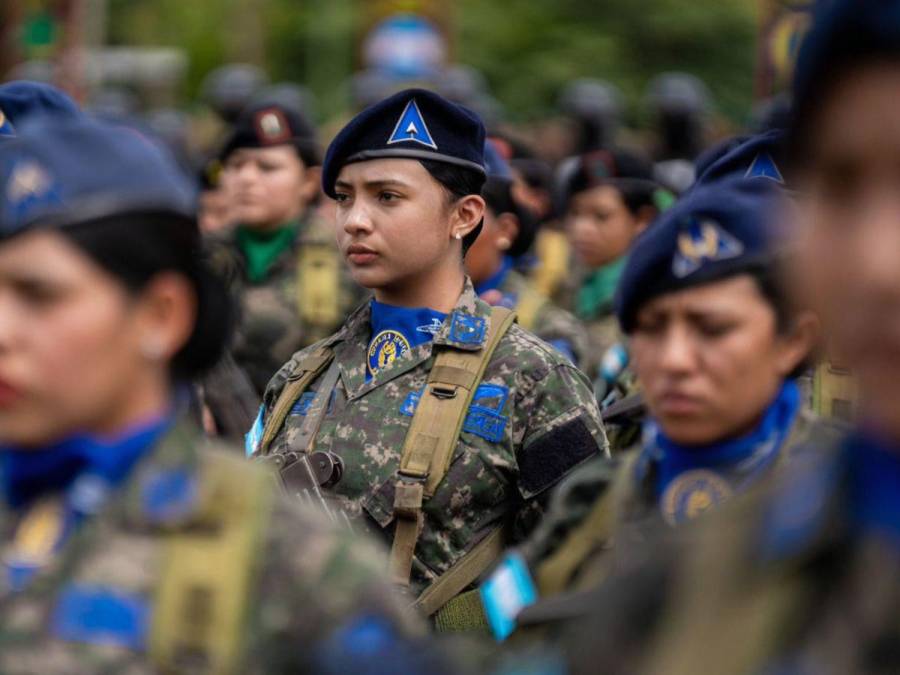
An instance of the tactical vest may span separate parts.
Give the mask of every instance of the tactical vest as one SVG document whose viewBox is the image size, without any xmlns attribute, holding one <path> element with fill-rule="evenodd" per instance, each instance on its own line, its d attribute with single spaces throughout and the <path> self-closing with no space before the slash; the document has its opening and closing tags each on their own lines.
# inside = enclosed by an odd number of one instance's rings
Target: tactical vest
<svg viewBox="0 0 900 675">
<path fill-rule="evenodd" d="M 390 554 L 389 568 L 392 580 L 400 586 L 408 586 L 415 549 L 424 523 L 422 508 L 425 500 L 433 495 L 447 472 L 469 408 L 493 353 L 515 319 L 515 313 L 502 307 L 493 307 L 486 341 L 481 350 L 472 352 L 449 349 L 435 349 L 435 361 L 429 374 L 425 392 L 420 399 L 405 439 L 395 486 L 394 510 L 395 532 Z M 486 625 L 477 591 L 460 593 L 478 578 L 502 553 L 504 540 L 502 528 L 498 527 L 446 571 L 415 600 L 414 606 L 428 616 L 433 616 L 437 627 L 443 630 L 469 629 Z M 274 405 L 264 427 L 257 457 L 267 457 L 270 445 L 281 429 L 290 410 L 303 393 L 331 364 L 334 356 L 330 349 L 322 348 L 313 352 L 298 364 Z M 327 400 L 338 379 L 334 377 L 329 386 L 322 386 L 306 416 L 305 426 L 301 429 L 294 452 L 309 456 L 313 449 L 316 434 L 327 409 Z M 283 481 L 287 470 L 296 465 L 281 463 Z"/>
</svg>

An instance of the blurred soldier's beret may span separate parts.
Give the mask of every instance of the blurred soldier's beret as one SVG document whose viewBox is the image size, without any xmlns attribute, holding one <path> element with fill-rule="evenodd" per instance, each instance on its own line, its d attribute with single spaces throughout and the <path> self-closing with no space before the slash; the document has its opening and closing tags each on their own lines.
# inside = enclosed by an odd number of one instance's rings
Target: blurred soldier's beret
<svg viewBox="0 0 900 675">
<path fill-rule="evenodd" d="M 115 215 L 150 213 L 164 213 L 193 220 L 195 216 L 196 195 L 190 180 L 166 151 L 135 131 L 82 116 L 65 119 L 44 115 L 32 118 L 18 128 L 16 137 L 0 144 L 0 239 L 33 227 L 47 225 L 61 227 Z"/>
<path fill-rule="evenodd" d="M 485 128 L 480 118 L 470 110 L 448 101 L 437 94 L 423 89 L 410 89 L 398 93 L 368 108 L 355 117 L 338 135 L 328 148 L 323 166 L 323 190 L 334 199 L 336 181 L 342 167 L 351 163 L 382 158 L 407 158 L 447 163 L 469 169 L 485 175 L 484 158 Z"/>
<path fill-rule="evenodd" d="M 292 145 L 298 149 L 305 163 L 318 164 L 320 158 L 315 129 L 300 111 L 275 103 L 260 103 L 249 107 L 239 115 L 221 153 L 221 160 L 225 159 L 236 150 L 240 148 L 257 148 L 284 145 Z"/>
<path fill-rule="evenodd" d="M 700 156 L 695 164 L 697 178 L 694 187 L 731 178 L 752 178 L 767 179 L 784 186 L 785 178 L 780 168 L 783 164 L 785 147 L 785 132 L 781 130 L 771 130 L 757 135 L 743 136 L 728 139 L 715 146 Z"/>
<path fill-rule="evenodd" d="M 567 204 L 575 194 L 604 185 L 618 186 L 623 187 L 630 184 L 653 189 L 659 186 L 653 179 L 653 166 L 650 160 L 638 152 L 623 148 L 613 148 L 593 151 L 576 157 L 566 162 L 566 166 L 560 168 L 561 175 L 560 179 L 563 201 Z"/>
<path fill-rule="evenodd" d="M 632 249 L 618 286 L 615 308 L 622 328 L 627 334 L 633 330 L 635 317 L 643 304 L 660 295 L 766 267 L 774 260 L 777 237 L 773 224 L 773 215 L 783 191 L 772 181 L 739 178 L 701 186 L 685 195 L 638 238 Z"/>
<path fill-rule="evenodd" d="M 48 84 L 26 81 L 14 81 L 0 86 L 0 137 L 14 136 L 16 126 L 23 123 L 29 116 L 41 114 L 61 118 L 75 117 L 81 114 L 76 104 L 67 94 Z"/>
</svg>

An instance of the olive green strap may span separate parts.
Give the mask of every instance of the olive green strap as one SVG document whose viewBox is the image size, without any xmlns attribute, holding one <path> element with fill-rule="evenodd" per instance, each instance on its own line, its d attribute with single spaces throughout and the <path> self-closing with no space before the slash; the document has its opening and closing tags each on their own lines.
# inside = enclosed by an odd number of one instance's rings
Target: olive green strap
<svg viewBox="0 0 900 675">
<path fill-rule="evenodd" d="M 461 594 L 453 598 L 434 615 L 434 627 L 437 632 L 468 632 L 477 631 L 487 636 L 491 635 L 490 629 L 484 609 L 479 590 L 475 589 Z"/>
<path fill-rule="evenodd" d="M 500 556 L 504 549 L 504 528 L 497 527 L 429 586 L 419 597 L 413 605 L 427 616 L 434 614 L 482 575 Z"/>
<path fill-rule="evenodd" d="M 340 263 L 337 252 L 333 247 L 327 244 L 303 244 L 300 248 L 298 256 L 297 300 L 299 313 L 305 323 L 320 329 L 324 338 L 341 320 L 338 300 L 340 293 Z"/>
<path fill-rule="evenodd" d="M 503 307 L 493 307 L 486 341 L 480 351 L 468 351 L 445 349 L 438 352 L 406 436 L 402 451 L 394 505 L 395 529 L 390 558 L 390 572 L 392 580 L 399 585 L 408 585 L 415 549 L 423 522 L 422 507 L 425 497 L 431 497 L 446 474 L 468 410 L 491 356 L 505 333 L 515 320 L 515 313 Z"/>
<path fill-rule="evenodd" d="M 303 393 L 324 370 L 332 360 L 333 354 L 328 348 L 321 348 L 313 352 L 301 360 L 285 385 L 265 423 L 262 439 L 259 446 L 254 455 L 260 457 L 268 455 L 269 447 L 281 429 L 290 410 Z"/>
<path fill-rule="evenodd" d="M 270 496 L 273 492 L 266 471 L 249 470 L 243 460 L 236 457 L 210 454 L 204 458 L 200 474 L 202 501 L 196 525 L 169 534 L 156 598 L 150 642 L 150 657 L 160 672 L 181 672 L 238 673 L 241 659 L 242 626 L 246 613 L 255 561 L 271 507 Z"/>
</svg>

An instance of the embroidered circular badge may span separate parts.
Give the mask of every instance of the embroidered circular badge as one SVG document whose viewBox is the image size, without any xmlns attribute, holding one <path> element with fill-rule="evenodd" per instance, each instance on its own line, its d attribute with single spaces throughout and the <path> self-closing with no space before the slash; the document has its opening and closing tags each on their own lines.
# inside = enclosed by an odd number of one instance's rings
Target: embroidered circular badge
<svg viewBox="0 0 900 675">
<path fill-rule="evenodd" d="M 48 561 L 64 535 L 66 522 L 65 509 L 59 500 L 43 500 L 28 510 L 21 520 L 16 530 L 12 544 L 6 555 L 6 560 L 11 563 L 41 565 Z"/>
<path fill-rule="evenodd" d="M 410 344 L 406 337 L 398 331 L 388 329 L 380 332 L 371 341 L 368 352 L 367 367 L 372 376 L 380 370 L 394 362 L 398 358 L 408 353 L 411 349 Z"/>
<path fill-rule="evenodd" d="M 685 472 L 670 483 L 662 495 L 661 506 L 664 517 L 671 525 L 676 525 L 696 517 L 706 511 L 719 505 L 734 493 L 729 482 L 711 470 L 700 469 Z"/>
</svg>

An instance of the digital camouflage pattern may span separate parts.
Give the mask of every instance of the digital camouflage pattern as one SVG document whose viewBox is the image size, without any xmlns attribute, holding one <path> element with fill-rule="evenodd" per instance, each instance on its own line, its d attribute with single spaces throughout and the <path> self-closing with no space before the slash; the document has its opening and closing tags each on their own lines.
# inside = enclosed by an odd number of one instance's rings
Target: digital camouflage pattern
<svg viewBox="0 0 900 675">
<path fill-rule="evenodd" d="M 538 292 L 531 281 L 515 270 L 510 270 L 498 288 L 500 296 L 496 302 L 492 300 L 491 304 L 504 306 L 519 312 L 519 322 L 529 331 L 552 346 L 561 346 L 572 353 L 576 367 L 582 368 L 588 356 L 588 337 L 585 329 L 574 315 L 558 306 Z M 527 317 L 522 312 L 526 306 L 532 315 Z"/>
<path fill-rule="evenodd" d="M 252 283 L 247 277 L 245 257 L 238 246 L 234 232 L 210 240 L 210 256 L 213 267 L 228 283 L 237 301 L 240 314 L 232 350 L 235 361 L 248 374 L 260 397 L 274 373 L 297 351 L 326 337 L 339 328 L 347 316 L 364 296 L 364 290 L 351 279 L 337 249 L 331 226 L 315 213 L 311 212 L 298 224 L 295 245 L 277 259 L 263 283 Z M 335 289 L 321 289 L 322 306 L 333 302 L 333 306 L 313 308 L 333 317 L 329 320 L 311 322 L 309 309 L 302 311 L 303 283 L 300 261 L 301 250 L 319 250 L 333 263 L 339 276 Z"/>
<path fill-rule="evenodd" d="M 209 672 L 196 657 L 166 670 L 151 662 L 149 652 L 162 613 L 157 602 L 166 576 L 168 546 L 173 537 L 187 536 L 203 547 L 205 533 L 215 532 L 214 522 L 207 519 L 203 500 L 222 501 L 231 508 L 241 508 L 240 490 L 221 495 L 204 479 L 204 468 L 214 462 L 235 481 L 245 481 L 264 470 L 211 447 L 189 423 L 183 422 L 175 426 L 152 453 L 143 459 L 123 486 L 102 508 L 66 541 L 58 555 L 40 571 L 25 590 L 13 594 L 4 573 L 0 593 L 0 673 L 14 674 Z M 379 624 L 400 664 L 411 656 L 403 650 L 415 642 L 418 653 L 428 652 L 417 641 L 423 630 L 415 618 L 406 615 L 389 587 L 381 581 L 383 553 L 359 534 L 329 528 L 327 521 L 283 498 L 276 498 L 271 508 L 250 518 L 261 530 L 251 558 L 247 611 L 238 630 L 244 648 L 231 673 L 323 672 L 322 659 L 329 659 L 328 648 L 358 621 Z M 112 630 L 84 636 L 72 635 L 72 623 L 90 633 L 97 620 L 91 613 L 68 615 L 69 628 L 59 626 L 66 595 L 74 589 L 95 589 L 148 606 L 147 625 L 121 617 L 116 625 L 129 639 Z M 162 478 L 175 476 L 197 477 L 196 490 L 171 489 L 186 483 L 170 482 L 163 503 L 148 507 L 148 490 Z M 199 596 L 193 609 L 197 621 L 214 620 L 222 599 L 214 594 L 207 604 Z M 230 565 L 229 559 L 213 559 L 203 562 L 211 579 Z M 8 554 L 14 516 L 2 511 L 0 521 Z M 160 506 L 168 514 L 164 526 L 158 518 Z"/>
<path fill-rule="evenodd" d="M 896 649 L 900 619 L 900 569 L 896 547 L 874 534 L 861 534 L 850 526 L 851 500 L 848 448 L 833 428 L 810 439 L 809 452 L 803 453 L 777 481 L 730 504 L 660 552 L 654 562 L 634 570 L 592 595 L 594 614 L 584 621 L 568 647 L 574 673 L 620 672 L 681 674 L 712 671 L 726 675 L 752 673 L 895 673 L 900 669 L 900 657 Z M 589 653 L 577 653 L 590 643 Z"/>
<path fill-rule="evenodd" d="M 507 523 L 509 543 L 520 541 L 530 532 L 541 515 L 548 490 L 578 464 L 599 453 L 606 453 L 607 443 L 597 407 L 585 377 L 566 358 L 524 330 L 514 325 L 500 342 L 486 370 L 447 473 L 433 497 L 424 504 L 425 525 L 416 549 L 411 586 L 417 594 L 498 526 Z M 433 349 L 480 350 L 492 309 L 477 297 L 468 279 L 456 307 L 434 338 L 377 373 L 369 383 L 365 379 L 366 352 L 370 338 L 370 310 L 368 302 L 353 314 L 339 333 L 319 344 L 332 348 L 342 373 L 332 404 L 317 437 L 315 450 L 336 452 L 345 464 L 343 479 L 330 491 L 348 513 L 382 532 L 383 539 L 392 540 L 394 489 L 402 448 L 418 393 L 423 390 L 433 361 Z M 303 421 L 303 396 L 269 449 L 275 454 L 290 451 Z M 288 377 L 310 349 L 298 354 L 274 377 L 265 395 L 266 411 L 271 410 Z"/>
<path fill-rule="evenodd" d="M 554 592 L 582 590 L 595 587 L 615 569 L 626 568 L 637 563 L 649 544 L 666 537 L 673 528 L 668 527 L 662 517 L 655 489 L 656 475 L 652 467 L 641 472 L 637 462 L 641 452 L 639 445 L 611 458 L 599 458 L 585 464 L 564 480 L 554 492 L 547 514 L 533 534 L 520 549 L 530 569 L 536 571 L 561 549 L 587 518 L 596 505 L 609 493 L 611 497 L 606 506 L 610 513 L 607 532 L 596 538 L 590 551 L 574 569 L 570 578 L 562 581 L 562 588 L 553 588 Z M 803 410 L 798 416 L 776 462 L 761 479 L 779 474 L 791 465 L 799 448 L 804 447 L 817 425 L 817 417 Z"/>
</svg>

